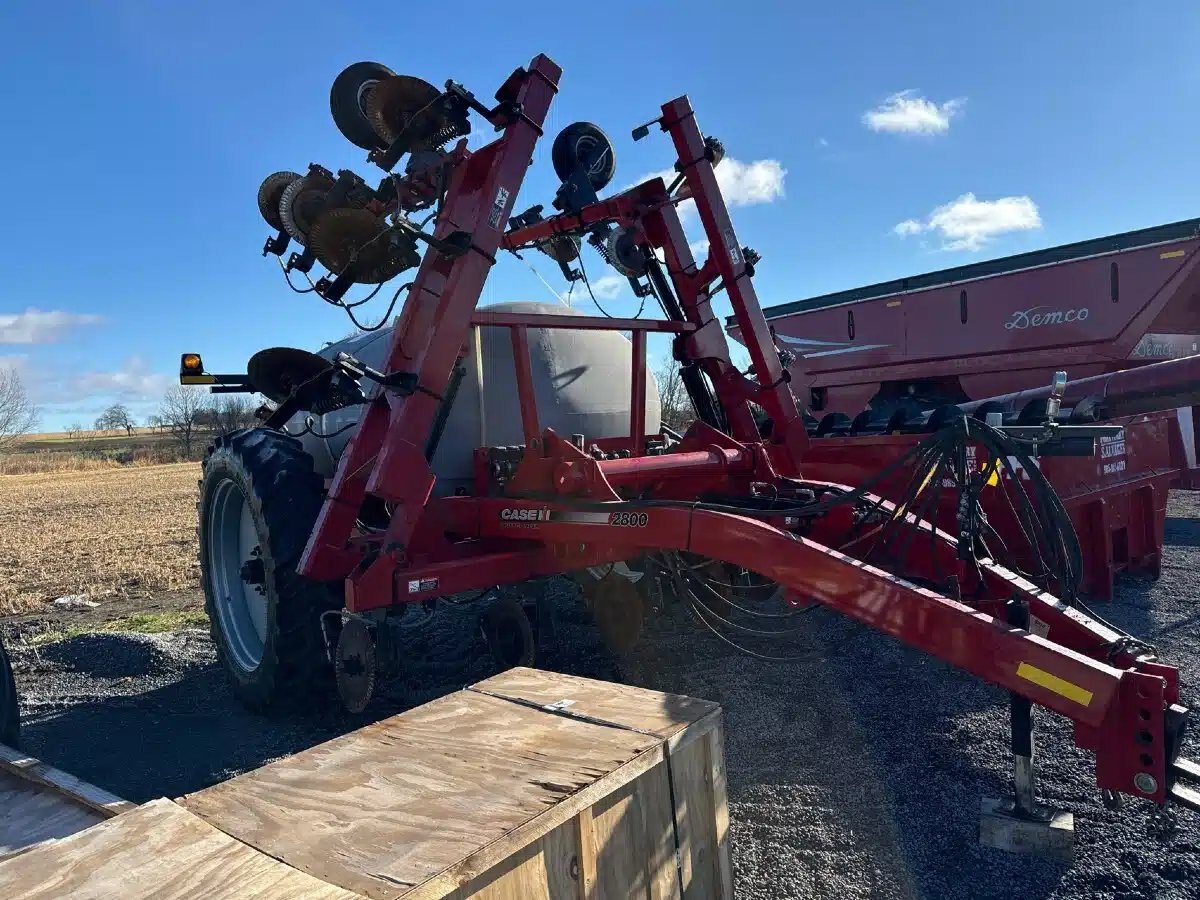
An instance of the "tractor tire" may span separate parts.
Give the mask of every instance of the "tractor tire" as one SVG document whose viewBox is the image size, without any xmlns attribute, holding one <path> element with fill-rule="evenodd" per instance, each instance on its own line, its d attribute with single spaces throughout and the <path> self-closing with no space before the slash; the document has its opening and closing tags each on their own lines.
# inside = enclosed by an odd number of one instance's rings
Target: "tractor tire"
<svg viewBox="0 0 1200 900">
<path fill-rule="evenodd" d="M 341 584 L 309 581 L 295 571 L 323 502 L 323 483 L 297 439 L 268 428 L 251 428 L 217 438 L 204 460 L 198 507 L 201 576 L 212 635 L 220 661 L 239 700 L 252 711 L 266 713 L 305 708 L 332 695 L 333 675 L 325 649 L 320 615 L 342 607 Z"/>
<path fill-rule="evenodd" d="M 594 190 L 599 191 L 611 181 L 615 174 L 615 157 L 611 141 L 599 127 L 589 122 L 576 122 L 563 129 L 555 139 L 552 146 L 552 165 L 559 179 L 564 182 L 569 179 L 578 165 L 584 165 L 589 182 Z"/>
<path fill-rule="evenodd" d="M 0 743 L 16 749 L 19 742 L 19 710 L 15 682 L 9 660 L 2 641 L 0 641 Z"/>
<path fill-rule="evenodd" d="M 390 68 L 375 62 L 359 62 L 349 66 L 338 75 L 332 86 L 330 94 L 330 108 L 335 124 L 344 137 L 357 146 L 368 151 L 385 148 L 389 144 L 376 131 L 367 114 L 366 103 L 371 89 L 380 81 L 396 75 Z"/>
</svg>

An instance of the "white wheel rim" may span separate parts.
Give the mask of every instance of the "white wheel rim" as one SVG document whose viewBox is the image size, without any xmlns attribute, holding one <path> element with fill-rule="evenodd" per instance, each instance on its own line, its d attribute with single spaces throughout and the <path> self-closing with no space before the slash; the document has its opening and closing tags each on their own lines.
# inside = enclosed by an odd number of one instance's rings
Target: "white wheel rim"
<svg viewBox="0 0 1200 900">
<path fill-rule="evenodd" d="M 363 82 L 359 87 L 357 93 L 357 104 L 362 115 L 366 118 L 369 116 L 367 106 L 371 90 L 379 83 L 377 79 L 371 79 Z"/>
<path fill-rule="evenodd" d="M 260 542 L 249 505 L 241 488 L 232 479 L 224 479 L 217 485 L 212 498 L 208 519 L 207 550 L 207 564 L 218 623 L 230 660 L 243 672 L 253 672 L 262 662 L 267 631 L 267 599 L 264 585 L 251 585 L 242 578 L 242 565 L 255 559 Z"/>
</svg>

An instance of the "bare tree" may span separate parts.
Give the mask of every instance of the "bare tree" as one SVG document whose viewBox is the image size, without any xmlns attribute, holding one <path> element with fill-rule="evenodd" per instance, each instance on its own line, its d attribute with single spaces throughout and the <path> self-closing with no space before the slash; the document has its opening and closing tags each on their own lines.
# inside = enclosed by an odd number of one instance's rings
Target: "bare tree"
<svg viewBox="0 0 1200 900">
<path fill-rule="evenodd" d="M 66 433 L 69 439 L 77 439 L 83 436 L 84 430 L 83 423 L 75 422 L 67 426 Z"/>
<path fill-rule="evenodd" d="M 206 412 L 205 403 L 205 394 L 199 389 L 180 385 L 168 388 L 157 415 L 165 428 L 173 437 L 185 454 L 190 456 L 196 438 L 202 429 L 201 423 Z"/>
<path fill-rule="evenodd" d="M 679 362 L 672 357 L 667 357 L 653 373 L 658 386 L 661 405 L 662 423 L 678 431 L 684 431 L 695 418 L 691 400 L 682 381 Z"/>
<path fill-rule="evenodd" d="M 22 382 L 15 368 L 0 368 L 0 451 L 19 437 L 27 433 L 34 427 L 39 417 L 39 410 L 30 400 Z"/>
<path fill-rule="evenodd" d="M 213 427 L 220 434 L 224 435 L 258 424 L 253 407 L 246 397 L 229 394 L 220 396 L 213 405 L 212 412 Z"/>
<path fill-rule="evenodd" d="M 127 435 L 132 435 L 133 430 L 136 426 L 135 420 L 127 408 L 122 404 L 118 403 L 110 406 L 102 412 L 95 422 L 96 429 L 102 431 L 126 430 Z"/>
</svg>

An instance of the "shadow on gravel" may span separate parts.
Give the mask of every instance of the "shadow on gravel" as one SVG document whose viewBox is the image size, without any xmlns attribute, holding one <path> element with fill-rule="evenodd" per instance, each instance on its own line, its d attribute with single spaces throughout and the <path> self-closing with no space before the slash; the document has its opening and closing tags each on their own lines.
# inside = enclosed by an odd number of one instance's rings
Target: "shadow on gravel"
<svg viewBox="0 0 1200 900">
<path fill-rule="evenodd" d="M 1162 593 L 1158 588 L 1160 582 L 1129 576 L 1120 576 L 1117 583 L 1118 589 L 1117 596 L 1111 604 L 1097 603 L 1090 604 L 1093 612 L 1132 634 L 1153 644 L 1181 632 L 1195 634 L 1200 627 L 1200 611 L 1163 609 Z"/>
<path fill-rule="evenodd" d="M 42 647 L 38 654 L 42 660 L 64 671 L 105 679 L 132 678 L 144 677 L 164 670 L 169 665 L 166 654 L 155 643 L 121 639 L 112 635 L 88 634 L 70 639 L 48 644 Z"/>
<path fill-rule="evenodd" d="M 1119 574 L 1114 585 L 1116 589 L 1114 599 L 1110 602 L 1086 600 L 1090 609 L 1097 615 L 1136 636 L 1149 640 L 1157 625 L 1154 620 L 1155 588 L 1158 582 L 1139 577 Z"/>
<path fill-rule="evenodd" d="M 1196 519 L 1189 516 L 1181 517 L 1169 516 L 1165 518 L 1164 539 L 1164 544 L 1176 547 L 1200 547 L 1200 528 Z"/>
<path fill-rule="evenodd" d="M 410 630 L 403 639 L 403 657 L 413 661 L 381 686 L 365 714 L 349 717 L 328 700 L 306 712 L 269 718 L 246 712 L 234 698 L 207 635 L 195 632 L 158 636 L 119 634 L 84 635 L 34 649 L 17 647 L 13 656 L 24 709 L 22 743 L 29 753 L 137 803 L 192 792 L 423 703 L 499 672 L 474 624 L 479 607 L 447 608 L 423 627 Z M 570 608 L 559 617 L 560 639 L 549 645 L 538 666 L 608 680 L 620 680 L 614 663 L 588 629 L 581 609 Z"/>
</svg>

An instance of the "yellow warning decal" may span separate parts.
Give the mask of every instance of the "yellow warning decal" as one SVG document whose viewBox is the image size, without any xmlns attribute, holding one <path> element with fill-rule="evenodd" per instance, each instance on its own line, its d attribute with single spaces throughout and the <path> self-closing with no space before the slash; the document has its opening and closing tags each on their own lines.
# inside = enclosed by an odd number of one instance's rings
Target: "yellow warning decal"
<svg viewBox="0 0 1200 900">
<path fill-rule="evenodd" d="M 1169 251 L 1160 253 L 1160 259 L 1168 259 L 1181 257 L 1185 256 L 1185 250 L 1176 250 L 1174 251 Z"/>
<path fill-rule="evenodd" d="M 994 487 L 1000 484 L 1000 479 L 999 464 L 998 460 L 993 460 L 989 463 L 985 463 L 979 470 L 985 474 L 985 485 Z"/>
<path fill-rule="evenodd" d="M 1025 662 L 1020 662 L 1016 672 L 1017 676 L 1084 706 L 1089 706 L 1094 694 L 1084 688 Z"/>
</svg>

